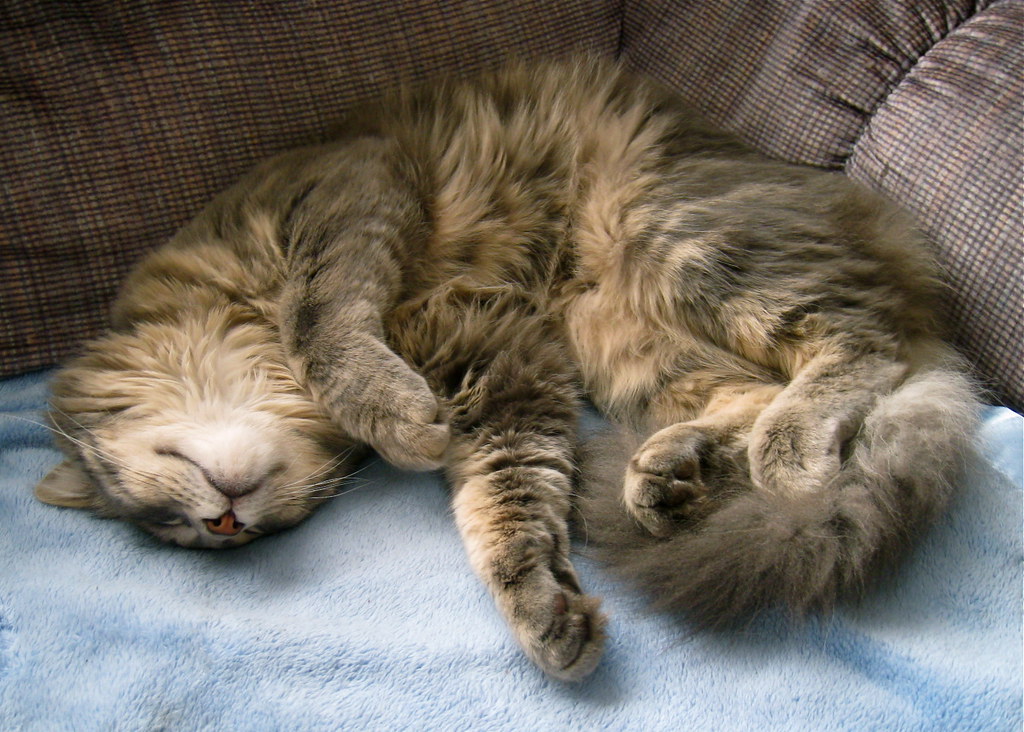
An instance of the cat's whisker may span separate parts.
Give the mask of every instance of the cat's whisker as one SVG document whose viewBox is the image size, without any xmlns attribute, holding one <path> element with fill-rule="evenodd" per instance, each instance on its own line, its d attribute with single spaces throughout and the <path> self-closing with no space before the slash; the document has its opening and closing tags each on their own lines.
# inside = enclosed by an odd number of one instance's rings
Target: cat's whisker
<svg viewBox="0 0 1024 732">
<path fill-rule="evenodd" d="M 284 489 L 290 488 L 294 486 L 303 485 L 309 480 L 320 476 L 333 470 L 343 463 L 353 453 L 353 447 L 327 461 L 315 470 L 303 477 L 280 487 Z"/>
<path fill-rule="evenodd" d="M 345 490 L 342 490 L 324 495 L 310 496 L 308 500 L 321 501 L 325 501 L 341 497 L 372 484 L 372 481 L 360 481 L 358 485 L 355 485 Z"/>
<path fill-rule="evenodd" d="M 366 487 L 366 483 L 354 486 L 345 490 L 326 496 L 319 497 L 319 500 L 326 500 L 338 498 L 352 493 L 362 488 Z"/>
<path fill-rule="evenodd" d="M 162 484 L 158 475 L 147 471 L 143 471 L 133 466 L 128 465 L 123 459 L 113 454 L 72 435 L 58 425 L 48 426 L 43 424 L 54 433 L 60 435 L 85 451 L 90 452 L 114 466 L 119 472 L 127 474 L 141 481 L 151 481 L 151 485 L 158 487 Z M 94 433 L 84 430 L 87 432 L 95 437 Z"/>
<path fill-rule="evenodd" d="M 366 471 L 372 466 L 372 462 L 367 461 L 350 472 L 345 476 L 350 478 L 357 476 Z"/>
<path fill-rule="evenodd" d="M 42 421 L 32 419 L 15 414 L 7 413 L 3 413 L 0 417 L 21 421 L 39 427 L 46 429 L 52 432 L 56 432 L 54 427 Z"/>
<path fill-rule="evenodd" d="M 373 482 L 372 481 L 347 475 L 325 479 L 311 484 L 294 486 L 282 492 L 279 488 L 276 492 L 279 498 L 286 500 L 293 499 L 316 500 L 324 500 L 339 495 L 335 490 L 338 486 L 342 486 L 357 483 L 359 487 Z"/>
<path fill-rule="evenodd" d="M 312 498 L 316 498 L 315 494 L 334 489 L 336 486 L 356 482 L 349 476 L 338 476 L 340 477 L 329 479 L 308 485 L 296 486 L 280 495 L 287 497 L 293 496 L 300 497 L 308 496 Z"/>
<path fill-rule="evenodd" d="M 54 404 L 50 404 L 49 407 L 50 411 L 59 414 L 71 422 L 83 432 L 93 437 L 96 437 L 96 433 L 88 428 L 74 417 Z"/>
</svg>

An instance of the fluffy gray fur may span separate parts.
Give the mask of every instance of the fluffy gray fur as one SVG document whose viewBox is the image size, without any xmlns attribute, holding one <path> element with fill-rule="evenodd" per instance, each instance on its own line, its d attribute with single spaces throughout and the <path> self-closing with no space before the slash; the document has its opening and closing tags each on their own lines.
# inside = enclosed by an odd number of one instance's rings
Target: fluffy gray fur
<svg viewBox="0 0 1024 732">
<path fill-rule="evenodd" d="M 813 611 L 830 611 L 840 599 L 858 599 L 882 573 L 894 568 L 917 536 L 935 520 L 951 498 L 960 462 L 970 449 L 971 439 L 963 427 L 977 408 L 968 381 L 940 371 L 909 378 L 900 389 L 879 399 L 859 431 L 841 468 L 823 489 L 805 493 L 760 491 L 741 470 L 719 476 L 720 507 L 668 536 L 656 537 L 622 508 L 622 475 L 639 440 L 634 434 L 618 432 L 601 434 L 582 450 L 585 491 L 577 509 L 583 514 L 579 526 L 592 551 L 612 566 L 620 577 L 642 590 L 659 610 L 681 612 L 693 626 L 719 628 L 747 622 L 764 609 L 782 609 L 797 617 Z"/>
<path fill-rule="evenodd" d="M 975 403 L 967 377 L 940 338 L 936 306 L 941 287 L 922 239 L 898 208 L 838 175 L 768 161 L 704 121 L 665 91 L 605 63 L 587 60 L 534 66 L 515 65 L 484 77 L 401 90 L 353 114 L 333 140 L 262 163 L 135 269 L 117 302 L 110 334 L 91 345 L 55 379 L 51 417 L 67 459 L 36 488 L 40 499 L 131 521 L 164 540 L 187 546 L 230 547 L 299 522 L 341 485 L 360 447 L 369 446 L 400 468 L 444 468 L 452 488 L 453 511 L 471 563 L 530 659 L 556 678 L 579 679 L 596 667 L 605 639 L 599 601 L 583 593 L 569 558 L 568 524 L 576 465 L 576 418 L 581 395 L 640 436 L 635 451 L 591 490 L 581 504 L 592 544 L 661 605 L 690 613 L 701 623 L 721 624 L 776 603 L 801 611 L 831 605 L 889 563 L 945 505 L 974 421 Z"/>
</svg>

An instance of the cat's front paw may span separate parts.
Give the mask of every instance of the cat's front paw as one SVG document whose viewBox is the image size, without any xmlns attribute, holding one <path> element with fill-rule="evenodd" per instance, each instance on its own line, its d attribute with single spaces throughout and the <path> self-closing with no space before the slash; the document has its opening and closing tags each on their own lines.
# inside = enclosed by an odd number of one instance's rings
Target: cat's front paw
<svg viewBox="0 0 1024 732">
<path fill-rule="evenodd" d="M 531 596 L 520 603 L 513 625 L 514 632 L 529 658 L 547 674 L 564 681 L 579 681 L 591 673 L 600 660 L 604 645 L 606 618 L 600 611 L 600 599 L 577 592 L 576 588 L 549 582 L 540 582 L 531 588 L 523 587 Z"/>
<path fill-rule="evenodd" d="M 634 455 L 627 466 L 624 485 L 624 501 L 628 512 L 646 529 L 655 536 L 666 537 L 672 534 L 680 525 L 697 520 L 706 515 L 712 505 L 712 489 L 708 482 L 711 471 L 710 457 L 716 446 L 715 438 L 700 428 L 683 423 L 671 426 L 660 431 L 647 440 Z"/>
<path fill-rule="evenodd" d="M 374 448 L 385 460 L 402 469 L 425 470 L 438 468 L 443 464 L 450 437 L 445 411 L 425 380 L 381 340 L 368 334 L 357 333 L 348 337 L 343 350 L 306 366 L 301 361 L 292 367 L 296 373 L 306 373 L 318 402 L 347 435 Z"/>
<path fill-rule="evenodd" d="M 403 381 L 394 385 L 390 398 L 373 411 L 370 444 L 388 462 L 403 469 L 428 470 L 442 466 L 451 435 L 443 408 L 422 377 L 410 370 Z"/>
</svg>

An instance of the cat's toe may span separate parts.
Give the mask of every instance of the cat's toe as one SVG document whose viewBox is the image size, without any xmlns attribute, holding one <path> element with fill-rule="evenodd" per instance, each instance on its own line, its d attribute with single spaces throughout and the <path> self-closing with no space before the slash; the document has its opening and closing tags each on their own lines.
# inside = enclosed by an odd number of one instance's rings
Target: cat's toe
<svg viewBox="0 0 1024 732">
<path fill-rule="evenodd" d="M 395 419 L 388 432 L 388 437 L 374 446 L 384 459 L 399 468 L 411 470 L 431 470 L 442 466 L 451 436 L 449 425 L 441 421 L 424 424 Z"/>
<path fill-rule="evenodd" d="M 627 471 L 625 486 L 625 501 L 627 509 L 633 517 L 653 535 L 663 537 L 671 535 L 681 523 L 701 517 L 708 499 L 707 488 L 698 480 L 678 478 L 671 474 L 654 474 L 638 471 L 631 467 Z"/>
<path fill-rule="evenodd" d="M 591 673 L 599 662 L 603 651 L 606 619 L 599 609 L 600 601 L 596 598 L 564 589 L 556 592 L 549 604 L 549 610 L 546 614 L 547 626 L 527 644 L 526 651 L 538 666 L 549 675 L 565 681 L 578 681 Z"/>
</svg>

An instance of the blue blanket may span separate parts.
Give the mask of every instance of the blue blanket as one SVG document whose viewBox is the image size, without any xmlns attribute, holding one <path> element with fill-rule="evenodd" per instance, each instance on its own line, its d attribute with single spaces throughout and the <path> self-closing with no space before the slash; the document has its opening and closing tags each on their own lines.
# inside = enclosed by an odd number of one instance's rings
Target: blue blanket
<svg viewBox="0 0 1024 732">
<path fill-rule="evenodd" d="M 648 614 L 641 603 L 585 557 L 577 561 L 585 587 L 602 596 L 612 619 L 606 656 L 593 676 L 576 686 L 547 679 L 522 657 L 465 560 L 442 485 L 435 475 L 402 473 L 372 460 L 355 490 L 334 500 L 298 528 L 234 551 L 191 551 L 159 545 L 127 525 L 36 503 L 33 485 L 59 457 L 39 423 L 46 394 L 45 373 L 0 382 L 0 730 L 433 729 L 456 730 L 737 729 L 1020 730 L 1022 719 L 1022 418 L 1006 409 L 989 409 L 979 437 L 980 446 L 953 509 L 898 573 L 865 603 L 791 630 L 769 617 L 733 634 L 691 633 L 677 620 Z"/>
</svg>

